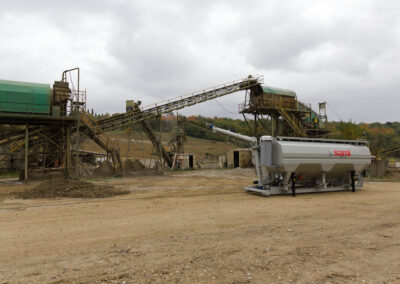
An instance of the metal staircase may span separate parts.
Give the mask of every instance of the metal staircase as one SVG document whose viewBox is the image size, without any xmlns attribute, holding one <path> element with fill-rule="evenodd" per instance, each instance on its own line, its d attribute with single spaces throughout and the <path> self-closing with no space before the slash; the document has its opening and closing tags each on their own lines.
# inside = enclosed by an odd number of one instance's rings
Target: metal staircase
<svg viewBox="0 0 400 284">
<path fill-rule="evenodd" d="M 171 158 L 163 146 L 161 141 L 151 127 L 147 119 L 140 119 L 139 122 L 141 126 L 141 127 L 153 145 L 158 155 L 161 156 L 165 163 L 167 163 L 168 167 L 172 167 L 173 162 Z M 134 109 L 138 114 L 142 114 L 138 104 L 136 103 L 135 102 Z"/>
<path fill-rule="evenodd" d="M 124 173 L 122 158 L 120 154 L 120 151 L 112 147 L 110 142 L 98 133 L 96 133 L 96 126 L 95 128 L 96 123 L 92 118 L 85 113 L 79 113 L 79 120 L 83 127 L 80 127 L 80 131 L 85 131 L 88 137 L 90 138 L 103 149 L 109 154 L 111 155 L 116 175 L 121 177 Z"/>
<path fill-rule="evenodd" d="M 292 114 L 283 108 L 279 108 L 278 111 L 280 114 L 295 133 L 297 135 L 300 137 L 306 137 L 307 135 L 301 126 L 301 122 Z"/>
</svg>

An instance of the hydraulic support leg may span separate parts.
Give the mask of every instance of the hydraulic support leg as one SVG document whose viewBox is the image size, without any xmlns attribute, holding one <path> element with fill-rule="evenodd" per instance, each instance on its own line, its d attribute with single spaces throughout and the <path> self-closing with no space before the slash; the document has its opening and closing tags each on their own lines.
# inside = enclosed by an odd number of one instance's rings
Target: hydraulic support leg
<svg viewBox="0 0 400 284">
<path fill-rule="evenodd" d="M 351 171 L 350 174 L 351 182 L 351 186 L 352 192 L 355 192 L 355 182 L 356 176 L 355 171 Z"/>
<path fill-rule="evenodd" d="M 290 177 L 291 183 L 292 196 L 296 196 L 296 174 L 293 172 Z"/>
<path fill-rule="evenodd" d="M 326 172 L 322 172 L 322 185 L 325 190 L 327 188 L 326 179 Z"/>
</svg>

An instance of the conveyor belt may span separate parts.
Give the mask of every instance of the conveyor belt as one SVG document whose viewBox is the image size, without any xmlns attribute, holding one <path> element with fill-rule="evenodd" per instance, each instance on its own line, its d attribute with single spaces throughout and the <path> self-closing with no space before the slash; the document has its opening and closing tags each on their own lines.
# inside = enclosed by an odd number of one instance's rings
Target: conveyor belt
<svg viewBox="0 0 400 284">
<path fill-rule="evenodd" d="M 130 124 L 155 117 L 162 114 L 168 113 L 187 107 L 240 91 L 248 89 L 263 83 L 263 75 L 253 75 L 246 78 L 210 88 L 172 99 L 142 108 L 139 110 L 134 110 L 108 118 L 99 120 L 96 121 L 95 132 L 98 134 L 106 132 L 130 125 Z"/>
</svg>

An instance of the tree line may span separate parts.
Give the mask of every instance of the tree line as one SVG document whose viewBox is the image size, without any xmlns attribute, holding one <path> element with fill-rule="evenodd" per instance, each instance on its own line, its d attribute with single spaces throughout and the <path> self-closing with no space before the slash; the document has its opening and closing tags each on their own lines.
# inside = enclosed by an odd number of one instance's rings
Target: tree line
<svg viewBox="0 0 400 284">
<path fill-rule="evenodd" d="M 388 157 L 400 158 L 400 122 L 391 122 L 381 123 L 377 122 L 371 123 L 341 122 L 328 122 L 328 128 L 332 130 L 327 136 L 328 138 L 354 140 L 357 139 L 364 139 L 368 141 L 372 153 L 376 155 L 388 149 L 393 149 L 399 146 L 399 151 L 393 151 L 388 154 Z M 251 136 L 254 136 L 254 131 L 248 126 L 253 124 L 253 120 L 246 121 L 241 119 L 237 119 L 217 117 L 190 116 L 186 117 L 180 116 L 178 117 L 171 113 L 157 118 L 150 119 L 149 123 L 154 130 L 164 132 L 172 132 L 182 128 L 188 136 L 205 139 L 221 141 L 230 141 L 227 137 L 216 134 L 206 129 L 189 122 L 193 121 L 198 125 L 203 125 L 207 122 L 219 127 L 238 133 Z M 10 133 L 17 130 L 23 130 L 23 127 L 0 126 L 0 138 L 5 137 Z M 140 125 L 136 123 L 126 128 L 121 131 L 141 131 Z M 96 119 L 112 116 L 106 113 L 105 115 L 94 115 Z"/>
<path fill-rule="evenodd" d="M 340 122 L 333 121 L 328 123 L 328 127 L 331 131 L 326 138 L 351 140 L 362 139 L 367 140 L 372 153 L 378 156 L 382 151 L 399 147 L 399 151 L 393 151 L 387 156 L 400 158 L 400 122 L 390 122 L 382 123 L 376 122 L 372 123 Z M 213 132 L 190 123 L 192 121 L 203 125 L 207 122 L 219 127 L 238 133 L 251 136 L 254 136 L 254 130 L 248 125 L 253 125 L 254 121 L 250 119 L 246 122 L 245 120 L 219 117 L 207 117 L 199 116 L 177 117 L 171 113 L 163 116 L 159 119 L 151 119 L 150 124 L 153 128 L 163 132 L 170 132 L 175 130 L 178 124 L 182 128 L 188 136 L 205 139 L 221 141 L 228 141 L 227 137 L 215 134 Z M 135 125 L 131 128 L 137 131 L 141 130 L 139 125 Z M 270 127 L 269 122 L 266 120 L 266 128 Z"/>
</svg>

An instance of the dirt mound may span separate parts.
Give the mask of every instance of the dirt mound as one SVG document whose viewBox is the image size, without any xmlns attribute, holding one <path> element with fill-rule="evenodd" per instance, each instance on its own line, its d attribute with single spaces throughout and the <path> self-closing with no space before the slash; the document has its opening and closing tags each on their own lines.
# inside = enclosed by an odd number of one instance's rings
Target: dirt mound
<svg viewBox="0 0 400 284">
<path fill-rule="evenodd" d="M 137 159 L 133 160 L 127 160 L 126 163 L 126 167 L 129 168 L 133 169 L 135 171 L 142 171 L 146 168 L 142 163 L 142 162 Z"/>
<path fill-rule="evenodd" d="M 101 163 L 99 167 L 93 170 L 93 176 L 104 177 L 109 177 L 114 176 L 115 172 L 113 167 L 110 162 L 106 161 L 105 161 Z"/>
<path fill-rule="evenodd" d="M 17 192 L 13 194 L 18 198 L 53 198 L 58 197 L 81 198 L 102 198 L 125 194 L 129 193 L 129 191 L 124 191 L 116 189 L 112 186 L 101 185 L 97 185 L 89 182 L 74 180 L 65 181 L 64 179 L 59 178 L 55 179 L 51 179 L 44 182 L 33 188 L 23 192 Z"/>
<path fill-rule="evenodd" d="M 80 168 L 79 166 L 79 171 L 80 177 L 89 177 L 93 176 L 93 173 L 96 169 L 96 167 L 92 165 L 84 163 L 81 163 Z"/>
<path fill-rule="evenodd" d="M 133 172 L 138 172 L 145 171 L 146 169 L 144 165 L 137 159 L 133 159 L 135 160 L 128 160 L 124 162 L 125 173 L 129 174 Z"/>
</svg>

